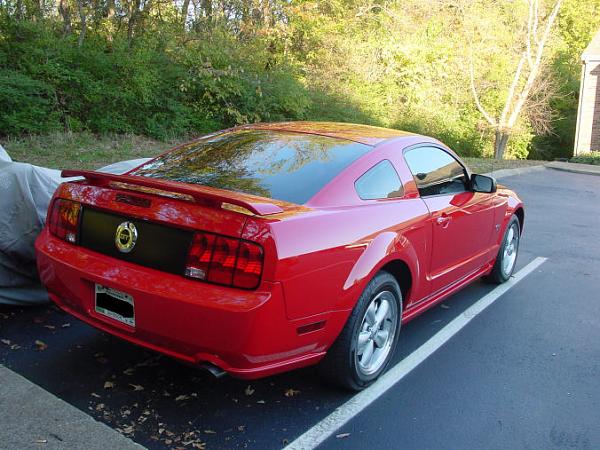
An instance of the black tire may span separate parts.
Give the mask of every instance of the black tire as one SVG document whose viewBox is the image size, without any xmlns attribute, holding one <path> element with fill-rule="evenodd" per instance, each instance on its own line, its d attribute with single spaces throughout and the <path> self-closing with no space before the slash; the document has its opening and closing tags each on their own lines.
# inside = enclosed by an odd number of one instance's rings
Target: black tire
<svg viewBox="0 0 600 450">
<path fill-rule="evenodd" d="M 320 364 L 319 369 L 323 378 L 336 386 L 356 391 L 360 391 L 374 382 L 387 368 L 396 348 L 400 329 L 402 312 L 402 294 L 399 286 L 394 276 L 387 272 L 381 270 L 368 284 L 357 302 L 344 328 Z M 365 356 L 358 353 L 358 347 L 359 333 L 377 333 L 374 326 L 364 329 L 367 318 L 367 309 L 378 302 L 381 306 L 381 299 L 387 303 L 392 315 L 395 301 L 396 324 L 393 333 L 389 331 L 385 346 L 378 347 L 375 339 L 371 339 L 373 349 L 370 353 L 373 357 L 375 351 L 380 351 L 381 355 L 378 359 L 377 369 L 372 373 L 365 374 L 359 360 Z M 384 326 L 392 327 L 392 318 L 386 318 L 377 328 L 383 331 Z"/>
<path fill-rule="evenodd" d="M 500 284 L 506 282 L 511 277 L 516 265 L 516 260 L 518 256 L 518 252 L 520 240 L 520 226 L 519 219 L 513 214 L 506 228 L 492 271 L 487 276 L 483 277 L 486 282 L 493 284 Z M 514 261 L 511 265 L 510 269 L 506 270 L 505 265 L 505 261 L 508 257 L 505 251 L 510 244 L 509 237 L 511 229 L 513 230 L 514 239 L 516 240 L 514 250 Z"/>
</svg>

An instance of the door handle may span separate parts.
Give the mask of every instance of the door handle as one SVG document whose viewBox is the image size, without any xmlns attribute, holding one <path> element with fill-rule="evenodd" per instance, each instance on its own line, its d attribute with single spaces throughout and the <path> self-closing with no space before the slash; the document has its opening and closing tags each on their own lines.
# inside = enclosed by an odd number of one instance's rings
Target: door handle
<svg viewBox="0 0 600 450">
<path fill-rule="evenodd" d="M 446 226 L 447 226 L 451 219 L 451 216 L 444 215 L 437 217 L 436 222 L 437 224 L 445 227 Z"/>
</svg>

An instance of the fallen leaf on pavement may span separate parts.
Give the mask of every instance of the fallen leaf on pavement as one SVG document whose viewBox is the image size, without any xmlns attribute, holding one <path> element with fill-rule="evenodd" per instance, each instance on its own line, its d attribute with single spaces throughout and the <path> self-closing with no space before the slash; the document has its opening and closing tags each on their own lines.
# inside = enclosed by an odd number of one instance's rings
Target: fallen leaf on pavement
<svg viewBox="0 0 600 450">
<path fill-rule="evenodd" d="M 134 391 L 140 391 L 144 390 L 144 387 L 140 385 L 132 384 L 130 383 L 129 385 L 133 387 Z"/>
<path fill-rule="evenodd" d="M 340 439 L 347 438 L 349 435 L 350 437 L 350 433 L 341 433 L 336 435 L 336 438 Z"/>
<path fill-rule="evenodd" d="M 248 385 L 245 390 L 245 395 L 250 396 L 255 392 L 251 385 Z"/>
<path fill-rule="evenodd" d="M 449 306 L 445 304 L 441 304 L 440 307 L 443 309 L 450 309 L 450 306 Z"/>
<path fill-rule="evenodd" d="M 115 384 L 111 381 L 106 381 L 104 384 L 104 389 L 109 389 L 114 388 Z"/>
<path fill-rule="evenodd" d="M 284 394 L 287 397 L 292 397 L 300 393 L 300 392 L 301 391 L 290 388 L 291 389 L 287 389 Z"/>
<path fill-rule="evenodd" d="M 40 340 L 36 340 L 35 343 L 36 349 L 39 351 L 43 351 L 47 349 L 48 347 L 48 345 L 44 342 Z"/>
<path fill-rule="evenodd" d="M 63 328 L 67 328 L 71 326 L 71 324 L 69 323 L 65 323 L 60 326 Z"/>
<path fill-rule="evenodd" d="M 13 343 L 10 340 L 6 339 L 0 339 L 0 343 L 1 342 L 6 345 L 10 346 Z"/>
<path fill-rule="evenodd" d="M 186 400 L 190 398 L 188 395 L 180 395 L 175 398 L 176 403 L 177 401 L 181 401 Z"/>
<path fill-rule="evenodd" d="M 126 434 L 130 434 L 134 432 L 133 426 L 127 425 L 129 426 L 125 426 L 119 430 L 121 431 Z M 118 430 L 120 429 L 116 429 Z"/>
<path fill-rule="evenodd" d="M 206 434 L 216 434 L 216 431 L 208 429 L 202 431 Z"/>
<path fill-rule="evenodd" d="M 50 330 L 55 330 L 56 327 L 52 325 L 44 325 L 44 327 Z"/>
</svg>

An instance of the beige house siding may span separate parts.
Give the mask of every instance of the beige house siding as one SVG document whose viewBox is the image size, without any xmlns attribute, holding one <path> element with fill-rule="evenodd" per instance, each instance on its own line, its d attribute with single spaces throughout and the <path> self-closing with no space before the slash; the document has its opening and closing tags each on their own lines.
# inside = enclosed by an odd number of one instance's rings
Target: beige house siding
<svg viewBox="0 0 600 450">
<path fill-rule="evenodd" d="M 574 153 L 577 155 L 593 151 L 600 151 L 600 31 L 599 31 L 583 54 L 582 59 L 583 64 L 581 82 L 576 135 Z"/>
</svg>

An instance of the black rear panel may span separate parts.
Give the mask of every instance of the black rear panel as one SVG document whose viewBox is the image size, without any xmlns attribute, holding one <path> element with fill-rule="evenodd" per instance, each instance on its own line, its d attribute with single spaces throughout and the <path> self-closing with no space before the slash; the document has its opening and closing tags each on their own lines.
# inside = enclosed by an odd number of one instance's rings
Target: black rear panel
<svg viewBox="0 0 600 450">
<path fill-rule="evenodd" d="M 192 237 L 192 232 L 115 214 L 100 211 L 84 207 L 81 222 L 79 244 L 83 247 L 113 257 L 163 271 L 183 275 L 188 252 Z M 138 235 L 135 247 L 128 253 L 123 253 L 118 250 L 115 244 L 117 226 L 126 221 L 132 222 L 137 229 Z"/>
</svg>

